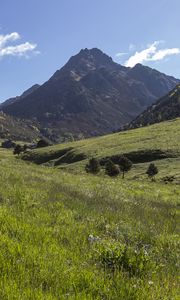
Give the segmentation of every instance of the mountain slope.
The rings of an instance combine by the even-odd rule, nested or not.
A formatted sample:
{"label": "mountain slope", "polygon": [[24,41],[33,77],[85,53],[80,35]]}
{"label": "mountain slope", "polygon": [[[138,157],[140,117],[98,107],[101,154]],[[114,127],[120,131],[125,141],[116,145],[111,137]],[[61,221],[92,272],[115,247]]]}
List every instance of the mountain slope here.
{"label": "mountain slope", "polygon": [[34,85],[30,88],[24,92],[23,93],[21,96],[18,96],[7,99],[7,100],[0,104],[0,109],[1,109],[14,103],[20,100],[21,100],[32,93],[41,86],[38,84],[36,84]]}
{"label": "mountain slope", "polygon": [[180,117],[180,85],[177,85],[175,89],[174,89],[167,95],[159,99],[156,103],[151,106],[141,114],[126,127],[128,128],[135,128],[160,122],[163,121],[174,119],[178,117]]}
{"label": "mountain slope", "polygon": [[90,50],[86,49],[80,51],[80,53],[70,58],[67,64],[59,70],[45,83],[35,91],[23,98],[2,108],[4,112],[18,117],[30,119],[34,118],[38,120],[44,130],[44,134],[48,137],[52,136],[57,139],[66,132],[70,132],[77,137],[81,134],[85,136],[93,136],[108,133],[118,129],[124,124],[128,123],[147,107],[153,103],[157,98],[165,94],[177,84],[179,80],[161,73],[155,70],[139,65],[132,69],[124,67],[116,63],[108,56],[98,49],[95,48]]}
{"label": "mountain slope", "polygon": [[8,115],[1,111],[0,112],[0,138],[3,139],[11,139],[17,141],[23,141],[30,142],[34,141],[38,139],[42,136],[40,132],[39,127],[37,123],[29,120],[24,120]]}

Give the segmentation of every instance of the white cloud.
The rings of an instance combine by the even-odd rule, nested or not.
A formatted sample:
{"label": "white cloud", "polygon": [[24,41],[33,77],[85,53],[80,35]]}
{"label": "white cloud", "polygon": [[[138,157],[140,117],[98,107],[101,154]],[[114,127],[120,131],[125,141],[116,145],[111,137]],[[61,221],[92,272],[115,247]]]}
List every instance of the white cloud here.
{"label": "white cloud", "polygon": [[7,44],[7,42],[15,41],[19,39],[20,39],[20,35],[16,32],[13,32],[13,33],[6,35],[0,35],[0,48],[1,48]]}
{"label": "white cloud", "polygon": [[170,49],[163,49],[156,52],[151,59],[152,61],[161,60],[165,58],[166,56],[178,54],[180,53],[180,48],[172,48]]}
{"label": "white cloud", "polygon": [[129,53],[124,52],[120,52],[115,55],[117,57],[121,57],[127,55]]}
{"label": "white cloud", "polygon": [[149,61],[158,61],[163,59],[167,56],[179,54],[180,52],[180,48],[176,48],[162,49],[158,50],[157,48],[161,41],[156,41],[152,44],[147,46],[147,48],[139,52],[135,52],[135,54],[130,57],[125,63],[125,66],[130,67],[134,67],[137,63],[141,63]]}
{"label": "white cloud", "polygon": [[31,44],[28,42],[26,42],[26,43],[15,46],[9,46],[2,49],[0,49],[0,56],[2,56],[0,57],[9,55],[16,56],[22,56],[29,51],[33,51],[37,46],[36,44]]}
{"label": "white cloud", "polygon": [[[34,50],[37,48],[37,44],[33,44],[29,42],[27,42],[15,45],[9,45],[9,43],[11,43],[21,39],[20,35],[16,32],[11,33],[6,35],[0,35],[0,57],[9,56],[28,56],[26,55],[30,52],[36,53],[35,52]],[[37,54],[37,51],[36,52]]]}
{"label": "white cloud", "polygon": [[125,66],[129,67],[133,67],[134,66],[138,63],[141,63],[150,59],[156,52],[157,46],[159,42],[155,41],[157,42],[152,43],[154,44],[149,45],[149,47],[139,52],[137,52],[132,56],[125,62]]}

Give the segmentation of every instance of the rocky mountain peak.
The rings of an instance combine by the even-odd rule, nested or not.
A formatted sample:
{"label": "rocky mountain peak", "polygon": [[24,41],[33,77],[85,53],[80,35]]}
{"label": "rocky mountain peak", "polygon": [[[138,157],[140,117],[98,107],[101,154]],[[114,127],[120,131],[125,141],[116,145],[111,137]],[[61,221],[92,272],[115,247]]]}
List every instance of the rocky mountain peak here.
{"label": "rocky mountain peak", "polygon": [[61,76],[65,74],[68,75],[77,81],[79,81],[79,80],[90,72],[95,71],[102,68],[111,69],[115,70],[113,69],[117,67],[117,65],[120,69],[120,65],[119,65],[114,62],[113,62],[112,58],[107,55],[97,48],[88,49],[86,48],[81,50],[79,50],[81,51],[77,54],[71,57],[64,67],[59,70],[55,72],[51,79],[57,81]]}
{"label": "rocky mountain peak", "polygon": [[87,71],[91,70],[99,69],[97,68],[112,66],[112,64],[115,65],[115,64],[112,59],[112,58],[107,55],[100,50],[96,48],[89,49],[85,48],[86,49],[82,49],[77,55],[71,57],[70,59],[64,67],[66,69],[72,69],[74,68],[79,69],[77,68],[87,69]]}
{"label": "rocky mountain peak", "polygon": [[[86,48],[70,58],[68,62],[47,81],[33,92],[22,98],[13,100],[7,105],[2,107],[5,113],[21,118],[37,120],[45,131],[48,138],[52,138],[57,141],[61,135],[68,132],[77,137],[82,134],[87,137],[108,133],[113,131],[128,123],[153,103],[175,87],[180,81],[143,65],[136,66],[135,68],[126,68],[116,63],[107,55],[97,48],[88,49]],[[141,70],[136,70],[139,66]]]}

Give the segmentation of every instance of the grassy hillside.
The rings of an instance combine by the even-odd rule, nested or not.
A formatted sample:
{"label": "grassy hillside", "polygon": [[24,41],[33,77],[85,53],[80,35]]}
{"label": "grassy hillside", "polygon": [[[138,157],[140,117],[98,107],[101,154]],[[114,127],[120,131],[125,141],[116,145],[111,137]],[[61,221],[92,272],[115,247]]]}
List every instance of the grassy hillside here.
{"label": "grassy hillside", "polygon": [[23,158],[39,164],[46,164],[62,168],[78,173],[84,171],[84,167],[90,157],[97,157],[100,159],[107,157],[112,157],[120,154],[124,154],[132,160],[134,164],[132,171],[128,175],[129,178],[139,178],[144,179],[145,172],[150,161],[155,161],[155,162],[159,168],[159,173],[158,178],[160,179],[167,175],[174,175],[177,183],[180,183],[180,122],[179,117],[178,119],[146,127],[105,136],[83,140],[81,141],[57,145],[32,151],[24,155]]}
{"label": "grassy hillside", "polygon": [[[114,179],[86,174],[73,174],[59,169],[36,165],[14,158],[9,150],[0,149],[1,176],[0,193],[0,299],[21,300],[28,299],[32,300],[79,299],[145,300],[160,300],[179,299],[178,286],[178,254],[179,248],[178,225],[178,211],[180,195],[180,189],[178,185],[155,183],[118,178]],[[104,150],[96,148],[98,138],[84,142],[79,142],[76,151],[85,151],[91,156],[95,148],[99,157]],[[125,142],[126,133],[111,136],[112,146],[116,149],[115,145],[116,137],[122,136]],[[138,145],[138,131],[128,133],[133,136],[137,134],[134,144]],[[109,137],[99,138],[102,145],[107,143]],[[167,131],[170,126],[178,126],[179,121],[172,123],[167,123]],[[106,155],[111,154],[110,141],[106,151]],[[119,149],[125,149],[125,145],[119,141]],[[178,149],[174,143],[173,150],[176,154]],[[129,140],[130,149],[134,149],[133,145]],[[88,153],[87,142],[91,146]],[[144,138],[144,147],[148,144]],[[162,140],[162,145],[167,145]]]}
{"label": "grassy hillside", "polygon": [[[43,164],[39,166],[14,157],[10,150],[0,149],[1,179],[0,194],[0,299],[35,300],[75,299],[150,300],[160,300],[179,299],[178,279],[179,271],[179,220],[180,188],[178,184],[171,184],[167,185],[160,181],[151,182],[144,178],[145,168],[149,162],[139,163],[139,152],[144,160],[156,159],[160,172],[159,178],[164,175],[171,174],[176,176],[176,183],[179,179],[179,137],[180,119],[169,122],[163,123],[149,127],[115,134],[108,136],[40,149],[27,154],[24,158],[39,163],[43,163],[58,166],[52,169]],[[104,175],[94,176],[84,173],[84,166],[88,158],[94,156],[102,158],[120,153],[130,153],[135,162],[134,168],[124,180],[119,177],[114,179],[108,177]]]}
{"label": "grassy hillside", "polygon": [[41,137],[42,135],[39,128],[39,124],[37,122],[33,121],[20,119],[6,114],[1,111],[0,112],[0,138],[5,139],[20,140],[26,142],[30,142],[35,141]]}

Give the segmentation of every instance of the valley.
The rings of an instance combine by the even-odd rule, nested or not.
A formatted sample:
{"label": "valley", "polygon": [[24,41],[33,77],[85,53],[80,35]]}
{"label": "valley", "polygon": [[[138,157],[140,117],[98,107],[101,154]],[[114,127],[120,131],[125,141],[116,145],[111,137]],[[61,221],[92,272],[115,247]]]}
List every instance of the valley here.
{"label": "valley", "polygon": [[180,300],[180,41],[179,37],[180,19],[180,0],[145,1],[139,0],[83,1],[52,0],[10,1],[0,1],[0,300]]}

